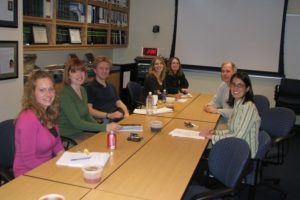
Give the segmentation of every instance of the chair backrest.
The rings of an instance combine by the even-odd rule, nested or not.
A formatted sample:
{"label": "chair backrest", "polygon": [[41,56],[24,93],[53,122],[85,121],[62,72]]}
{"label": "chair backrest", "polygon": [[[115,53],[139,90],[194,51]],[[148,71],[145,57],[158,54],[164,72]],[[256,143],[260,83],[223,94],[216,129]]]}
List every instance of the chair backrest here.
{"label": "chair backrest", "polygon": [[246,179],[245,178],[247,184],[254,185],[256,185],[258,181],[260,170],[261,164],[260,164],[265,157],[267,153],[271,146],[271,139],[268,133],[263,130],[262,129],[259,133],[258,141],[259,141],[258,145],[258,149],[254,159],[252,159],[252,161],[254,164],[252,170],[247,174]]}
{"label": "chair backrest", "polygon": [[238,138],[232,137],[228,137],[230,138],[225,138],[217,142],[213,146],[211,150],[209,155],[208,162],[209,171],[213,176],[227,187],[234,188],[240,183],[243,176],[245,172],[245,170],[248,166],[250,159],[250,149],[248,144],[245,140]]}
{"label": "chair backrest", "polygon": [[283,78],[279,86],[279,94],[277,95],[281,96],[298,97],[299,99],[300,95],[300,80],[292,79]]}
{"label": "chair backrest", "polygon": [[270,103],[267,97],[263,95],[254,95],[254,99],[256,107],[260,116],[262,116],[263,113],[270,108]]}
{"label": "chair backrest", "polygon": [[15,126],[13,118],[8,120],[2,121],[0,124],[0,168],[12,168],[14,159],[15,148],[14,139],[14,134]]}
{"label": "chair backrest", "polygon": [[131,103],[136,104],[141,101],[141,97],[143,90],[142,86],[139,83],[131,81],[129,82],[128,82],[127,86],[131,102]]}
{"label": "chair backrest", "polygon": [[288,108],[282,107],[273,107],[275,108],[271,108],[265,112],[263,114],[261,118],[261,129],[265,131],[273,138],[281,137],[286,136],[290,133],[294,126],[296,118],[295,112],[292,110]]}

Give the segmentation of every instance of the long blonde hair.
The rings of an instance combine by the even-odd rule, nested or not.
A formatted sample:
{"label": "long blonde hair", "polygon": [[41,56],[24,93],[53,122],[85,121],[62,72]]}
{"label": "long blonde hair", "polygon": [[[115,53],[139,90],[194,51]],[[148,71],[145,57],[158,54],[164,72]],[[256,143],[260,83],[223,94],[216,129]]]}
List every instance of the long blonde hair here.
{"label": "long blonde hair", "polygon": [[160,78],[162,82],[164,81],[166,74],[166,65],[164,59],[162,57],[156,56],[158,57],[154,57],[152,60],[151,65],[149,69],[149,74],[153,74],[156,78],[156,75],[154,67],[156,61],[158,60],[162,62],[164,66],[163,71],[161,73],[159,78]]}
{"label": "long blonde hair", "polygon": [[37,101],[35,95],[36,83],[38,79],[49,78],[52,82],[54,85],[54,81],[53,78],[49,73],[45,71],[39,70],[40,71],[33,72],[26,82],[25,84],[23,97],[22,98],[22,108],[20,113],[24,111],[29,109],[33,111],[44,126],[57,124],[57,122],[59,110],[59,101],[57,96],[56,94],[53,103],[45,110]]}

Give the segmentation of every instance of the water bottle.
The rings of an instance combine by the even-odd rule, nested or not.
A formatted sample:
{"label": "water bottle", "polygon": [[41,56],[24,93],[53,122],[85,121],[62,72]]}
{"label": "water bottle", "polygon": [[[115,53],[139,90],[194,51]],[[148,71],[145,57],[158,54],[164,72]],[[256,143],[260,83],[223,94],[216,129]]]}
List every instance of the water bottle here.
{"label": "water bottle", "polygon": [[115,137],[117,137],[115,132],[113,131],[108,131],[107,136],[107,147],[111,150],[117,149],[116,148],[116,142],[117,138]]}
{"label": "water bottle", "polygon": [[167,92],[166,89],[163,89],[163,92],[161,96],[163,104],[164,103],[166,103]]}
{"label": "water bottle", "polygon": [[149,92],[147,97],[146,100],[146,114],[148,115],[152,115],[153,113],[153,101],[152,92]]}

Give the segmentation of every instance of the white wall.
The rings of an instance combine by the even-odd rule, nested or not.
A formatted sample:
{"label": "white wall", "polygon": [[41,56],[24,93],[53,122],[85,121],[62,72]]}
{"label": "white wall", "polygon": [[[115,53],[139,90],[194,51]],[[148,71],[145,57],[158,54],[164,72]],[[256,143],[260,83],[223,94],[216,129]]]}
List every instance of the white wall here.
{"label": "white wall", "polygon": [[23,61],[23,37],[22,33],[23,25],[22,27],[23,22],[22,15],[22,0],[19,0],[18,3],[18,28],[10,28],[0,27],[0,40],[5,41],[19,41],[19,58],[18,62],[19,70],[19,78],[15,79],[3,80],[0,81],[0,121],[11,118],[15,118],[18,113],[20,109],[20,103],[21,97],[23,90]]}
{"label": "white wall", "polygon": [[[130,0],[130,17],[129,44],[128,48],[112,49],[105,49],[91,50],[95,55],[105,55],[113,57],[113,63],[130,63],[134,62],[134,58],[140,54],[142,46],[153,47],[159,47],[162,56],[168,57],[170,53],[173,30],[174,16],[174,0]],[[22,93],[23,84],[23,68],[23,57],[19,56],[19,79],[0,81],[0,120],[7,118],[14,117],[20,109],[20,101]],[[220,81],[219,73],[202,71],[186,71],[187,77],[191,84],[191,90],[204,93],[214,93]],[[70,51],[32,52],[38,54],[37,64],[42,66],[55,63],[56,64],[64,63],[67,58],[69,53],[77,53],[80,58],[84,58],[84,53],[91,52],[90,50]],[[272,105],[274,105],[273,97],[274,93],[274,86],[279,83],[278,79],[256,77],[252,77],[255,93],[264,94],[268,97]],[[22,1],[19,0],[19,27],[16,32],[16,29],[0,28],[0,40],[19,40],[19,54],[23,55],[22,42]],[[289,0],[288,9],[289,13],[300,14],[300,0]],[[293,70],[298,70],[299,66],[294,66],[286,65],[286,72],[293,74]],[[153,25],[160,25],[160,33],[152,33],[152,29]],[[290,61],[286,59],[285,62],[287,63]]]}

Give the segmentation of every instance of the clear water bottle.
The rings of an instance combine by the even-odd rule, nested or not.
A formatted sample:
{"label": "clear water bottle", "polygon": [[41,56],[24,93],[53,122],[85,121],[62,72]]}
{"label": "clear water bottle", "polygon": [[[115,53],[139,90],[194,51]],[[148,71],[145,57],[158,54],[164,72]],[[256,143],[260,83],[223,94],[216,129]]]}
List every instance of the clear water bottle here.
{"label": "clear water bottle", "polygon": [[152,92],[149,92],[147,97],[146,100],[146,114],[148,115],[152,115],[153,113],[153,101]]}
{"label": "clear water bottle", "polygon": [[163,89],[163,92],[161,96],[163,104],[164,103],[166,103],[167,92],[166,89]]}

